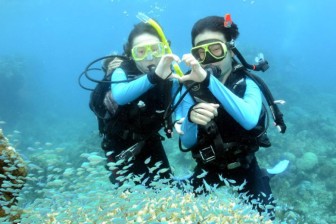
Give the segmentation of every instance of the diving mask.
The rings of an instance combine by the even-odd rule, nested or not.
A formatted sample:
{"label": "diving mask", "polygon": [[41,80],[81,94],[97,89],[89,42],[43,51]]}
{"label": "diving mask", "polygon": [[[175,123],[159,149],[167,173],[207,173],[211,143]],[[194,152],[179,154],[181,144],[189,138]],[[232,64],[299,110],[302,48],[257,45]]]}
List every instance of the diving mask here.
{"label": "diving mask", "polygon": [[212,40],[208,40],[202,41],[196,46],[191,49],[191,52],[194,57],[202,64],[206,64],[218,62],[222,60],[226,57],[228,49],[225,43],[219,40],[215,40],[211,39]]}
{"label": "diving mask", "polygon": [[153,60],[153,57],[158,58],[162,57],[165,53],[165,48],[163,43],[161,42],[157,42],[159,43],[141,44],[133,47],[131,51],[132,51],[132,56],[135,62],[136,61],[140,61],[145,59],[148,60]]}

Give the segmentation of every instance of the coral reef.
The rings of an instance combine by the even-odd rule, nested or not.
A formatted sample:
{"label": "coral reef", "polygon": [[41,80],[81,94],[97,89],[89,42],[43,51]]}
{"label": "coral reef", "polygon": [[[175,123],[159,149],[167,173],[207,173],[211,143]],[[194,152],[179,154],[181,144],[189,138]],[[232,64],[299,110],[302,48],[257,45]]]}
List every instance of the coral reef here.
{"label": "coral reef", "polygon": [[14,148],[10,146],[8,141],[3,134],[2,129],[0,129],[0,187],[0,200],[1,204],[0,211],[0,217],[9,216],[9,220],[13,220],[18,219],[19,213],[13,212],[10,211],[10,208],[15,206],[17,202],[17,198],[26,181],[27,171],[27,167],[25,163],[21,157]]}
{"label": "coral reef", "polygon": [[[237,223],[273,223],[266,217],[260,216],[256,210],[242,200],[227,187],[213,190],[212,194],[196,197],[191,193],[185,192],[178,188],[168,180],[158,180],[152,184],[152,188],[147,188],[137,182],[141,177],[127,177],[127,181],[120,187],[113,186],[108,180],[108,172],[102,164],[106,159],[95,153],[84,153],[80,156],[87,159],[79,168],[67,167],[58,167],[54,163],[53,169],[48,172],[49,180],[39,189],[34,190],[40,194],[40,198],[35,198],[32,203],[25,203],[22,223],[74,223],[123,223]],[[56,152],[40,152],[46,156]],[[35,174],[29,175],[31,180],[36,180]],[[30,180],[24,188],[29,190]],[[41,174],[42,169],[35,172]]]}
{"label": "coral reef", "polygon": [[[127,187],[119,189],[113,188],[108,180],[108,175],[99,156],[103,157],[95,121],[87,123],[82,120],[70,122],[66,119],[57,119],[57,126],[50,127],[48,132],[39,133],[38,128],[45,130],[45,123],[39,117],[32,127],[31,121],[19,119],[21,126],[15,126],[13,134],[6,135],[19,153],[29,158],[29,173],[25,187],[21,190],[18,199],[18,209],[24,210],[19,222],[24,223],[111,223],[113,218],[113,223],[198,223],[226,223],[238,223],[233,217],[237,218],[246,215],[252,220],[255,215],[231,194],[227,193],[225,189],[217,189],[210,195],[206,197],[195,197],[191,194],[184,194],[170,187],[157,188],[156,191],[145,189],[130,182]],[[279,160],[286,159],[290,161],[289,167],[284,173],[274,176],[271,180],[274,196],[277,200],[276,213],[276,221],[284,223],[335,223],[336,195],[334,180],[336,176],[335,142],[334,138],[336,129],[332,122],[336,111],[334,95],[318,94],[310,97],[308,102],[299,96],[300,92],[292,93],[298,86],[281,86],[280,90],[287,94],[285,98],[288,102],[295,102],[300,99],[299,103],[289,103],[283,110],[288,127],[286,135],[279,135],[275,128],[270,127],[267,132],[272,141],[272,148],[261,148],[257,154],[261,168],[273,167]],[[175,139],[169,140],[165,139],[164,144],[175,174],[183,177],[190,173],[194,166],[194,162],[190,155],[181,153],[178,148]],[[9,220],[0,217],[0,224]],[[0,122],[8,127],[11,122]],[[257,223],[269,222],[264,220]],[[6,141],[2,140],[1,145]]]}
{"label": "coral reef", "polygon": [[316,154],[312,152],[305,152],[302,157],[297,159],[296,164],[298,170],[305,171],[309,171],[313,169],[318,163],[318,158]]}

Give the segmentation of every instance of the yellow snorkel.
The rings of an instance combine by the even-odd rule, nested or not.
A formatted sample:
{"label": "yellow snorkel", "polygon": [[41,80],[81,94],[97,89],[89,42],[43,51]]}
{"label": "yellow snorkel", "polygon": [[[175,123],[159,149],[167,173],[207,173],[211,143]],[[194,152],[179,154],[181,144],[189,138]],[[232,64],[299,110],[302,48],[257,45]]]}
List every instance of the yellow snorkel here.
{"label": "yellow snorkel", "polygon": [[[171,54],[172,52],[172,51],[166,38],[161,28],[154,20],[150,18],[146,15],[143,13],[139,12],[137,15],[137,19],[138,18],[145,23],[149,23],[158,33],[165,47],[167,53]],[[176,73],[181,77],[183,76],[183,73],[178,64],[175,62],[174,64],[173,62],[173,67]]]}

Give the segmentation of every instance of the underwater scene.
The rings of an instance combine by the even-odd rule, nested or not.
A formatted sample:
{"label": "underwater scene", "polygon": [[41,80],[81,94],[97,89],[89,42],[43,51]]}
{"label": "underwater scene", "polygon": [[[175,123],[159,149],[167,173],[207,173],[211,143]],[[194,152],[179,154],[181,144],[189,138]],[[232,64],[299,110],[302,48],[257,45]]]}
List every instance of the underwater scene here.
{"label": "underwater scene", "polygon": [[[29,0],[0,0],[0,213],[0,223],[198,223],[308,223],[329,224],[336,223],[336,128],[335,124],[336,108],[334,54],[336,50],[334,22],[336,18],[334,1],[294,0],[289,1],[271,0],[173,0],[169,1],[159,0]],[[149,188],[145,184],[147,180],[140,175],[127,175],[127,166],[118,171],[123,182],[121,186],[111,183],[109,177],[124,161],[109,162],[105,157],[111,155],[101,148],[102,137],[99,132],[97,118],[89,106],[90,94],[104,74],[101,68],[105,56],[122,54],[124,45],[135,24],[141,22],[141,14],[157,20],[170,43],[171,51],[180,57],[191,52],[191,30],[196,21],[207,16],[223,16],[229,13],[239,28],[240,34],[234,44],[249,64],[260,62],[261,57],[268,61],[269,68],[266,72],[250,71],[265,82],[277,101],[287,128],[285,133],[280,133],[274,123],[272,112],[267,105],[269,125],[267,133],[272,145],[266,149],[262,147],[255,153],[260,166],[270,172],[285,163],[282,171],[271,177],[270,184],[277,205],[261,205],[258,200],[246,202],[246,195],[238,192],[243,186],[236,185],[234,180],[219,177],[224,182],[222,187],[208,185],[204,180],[204,188],[210,193],[195,196],[186,180],[190,177],[196,164],[190,152],[182,152],[179,148],[178,133],[173,133],[173,138],[168,138],[162,129],[163,145],[174,175],[170,179],[155,177]],[[161,162],[147,168],[150,172],[165,173],[166,169],[161,167]],[[275,211],[275,220],[264,213],[259,214],[256,208]],[[180,62],[181,69],[184,74],[191,68]],[[144,164],[149,164],[151,158],[147,158]],[[91,72],[88,79],[85,71]],[[197,176],[202,179],[207,173]]]}

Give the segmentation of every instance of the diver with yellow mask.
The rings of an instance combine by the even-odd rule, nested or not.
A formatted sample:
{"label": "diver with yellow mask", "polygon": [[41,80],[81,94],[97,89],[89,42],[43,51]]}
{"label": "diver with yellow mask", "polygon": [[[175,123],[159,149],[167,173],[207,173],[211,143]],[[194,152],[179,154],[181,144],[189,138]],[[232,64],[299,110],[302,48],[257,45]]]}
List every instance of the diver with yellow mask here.
{"label": "diver with yellow mask", "polygon": [[[89,80],[99,83],[91,94],[90,107],[98,118],[99,130],[102,137],[102,148],[105,152],[108,165],[115,163],[116,167],[105,166],[112,171],[110,178],[111,182],[121,185],[127,178],[134,177],[141,184],[148,186],[158,177],[162,179],[171,178],[172,174],[168,160],[162,144],[163,137],[158,133],[164,125],[167,137],[171,137],[172,131],[172,121],[165,111],[169,110],[172,99],[176,97],[179,84],[178,80],[173,78],[178,76],[172,69],[182,75],[178,65],[172,63],[180,59],[172,53],[169,44],[160,26],[153,20],[140,13],[137,17],[143,21],[136,24],[128,36],[128,40],[124,46],[124,52],[122,56],[113,55],[98,59],[89,64],[81,76],[85,75]],[[105,74],[103,80],[94,80],[88,73],[97,70],[93,65],[104,59],[103,68]],[[155,171],[150,171],[149,167],[159,166]],[[135,177],[142,177],[141,179]]]}
{"label": "diver with yellow mask", "polygon": [[271,176],[283,172],[289,164],[285,159],[272,169],[260,169],[256,155],[256,153],[260,147],[271,147],[266,131],[268,126],[267,110],[263,103],[263,95],[266,99],[267,103],[270,107],[275,124],[281,133],[286,132],[286,126],[283,120],[283,115],[277,107],[270,91],[260,78],[250,73],[247,69],[262,71],[268,69],[268,63],[262,60],[258,65],[248,65],[234,45],[234,42],[239,35],[238,27],[231,19],[230,14],[223,16],[208,16],[197,21],[194,25],[191,32],[192,40],[192,46],[191,53],[183,55],[182,60],[192,70],[180,79],[185,85],[180,94],[182,99],[179,111],[185,112],[179,116],[184,118],[177,122],[179,126],[181,152],[190,152],[196,163],[193,173],[188,180],[192,185],[195,194],[207,194],[214,188],[226,185],[232,185],[238,188],[238,192],[245,197],[246,202],[251,204],[262,215],[267,214],[269,218],[274,219],[275,202],[269,182]]}

